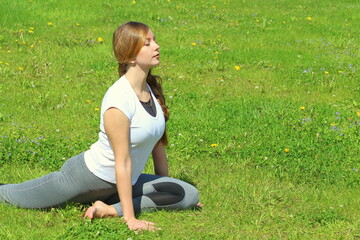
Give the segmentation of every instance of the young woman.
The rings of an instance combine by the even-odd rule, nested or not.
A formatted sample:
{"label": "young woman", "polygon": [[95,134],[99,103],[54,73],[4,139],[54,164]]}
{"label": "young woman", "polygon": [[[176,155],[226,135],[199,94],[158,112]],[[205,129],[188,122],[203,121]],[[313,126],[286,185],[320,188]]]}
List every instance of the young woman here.
{"label": "young woman", "polygon": [[[154,209],[185,209],[197,205],[199,200],[198,192],[194,186],[179,180],[168,177],[168,167],[165,149],[167,142],[165,126],[169,113],[158,77],[151,74],[151,68],[159,64],[160,52],[154,34],[147,25],[137,22],[128,22],[119,27],[113,34],[113,47],[115,56],[119,65],[119,71],[120,79],[111,86],[106,93],[102,102],[99,138],[88,150],[66,161],[59,172],[54,172],[40,178],[17,184],[0,185],[0,201],[25,208],[47,208],[65,205],[70,202],[88,203],[96,201],[93,206],[87,209],[85,216],[91,219],[101,217],[122,216],[130,230],[156,230],[154,223],[136,219],[135,214]],[[156,175],[141,174],[150,155],[152,154]]]}

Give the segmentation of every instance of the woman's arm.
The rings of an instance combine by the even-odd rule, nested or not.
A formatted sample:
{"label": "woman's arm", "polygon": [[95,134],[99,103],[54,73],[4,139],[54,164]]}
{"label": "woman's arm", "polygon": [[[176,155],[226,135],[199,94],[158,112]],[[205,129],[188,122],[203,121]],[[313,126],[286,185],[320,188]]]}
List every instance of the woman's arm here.
{"label": "woman's arm", "polygon": [[161,141],[159,141],[154,148],[152,152],[152,155],[154,163],[154,170],[156,175],[164,176],[168,176],[169,175],[168,164],[165,146]]}
{"label": "woman's arm", "polygon": [[109,108],[104,114],[104,127],[114,153],[115,165],[116,183],[119,196],[123,211],[123,217],[127,224],[129,229],[132,230],[142,229],[155,230],[153,226],[154,224],[150,222],[137,220],[135,217],[132,196],[132,165],[129,148],[130,120],[126,116],[126,115],[116,108]]}

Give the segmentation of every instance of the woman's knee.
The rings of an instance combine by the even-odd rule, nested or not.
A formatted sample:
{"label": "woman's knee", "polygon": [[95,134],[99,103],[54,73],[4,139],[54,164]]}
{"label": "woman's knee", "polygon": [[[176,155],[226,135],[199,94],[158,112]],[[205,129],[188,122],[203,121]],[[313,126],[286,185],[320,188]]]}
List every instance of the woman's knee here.
{"label": "woman's knee", "polygon": [[193,185],[189,184],[188,183],[185,187],[184,185],[184,190],[185,192],[184,197],[180,204],[180,208],[183,209],[185,209],[193,207],[199,202],[199,193],[197,189]]}

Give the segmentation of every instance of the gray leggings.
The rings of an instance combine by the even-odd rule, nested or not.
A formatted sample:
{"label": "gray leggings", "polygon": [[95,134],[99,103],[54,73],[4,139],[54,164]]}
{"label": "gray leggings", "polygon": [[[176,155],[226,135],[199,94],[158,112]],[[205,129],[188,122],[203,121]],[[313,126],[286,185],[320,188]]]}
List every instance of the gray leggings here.
{"label": "gray leggings", "polygon": [[[0,203],[6,203],[24,208],[47,209],[47,208],[63,206],[71,202],[84,203],[88,203],[100,200],[110,204],[115,207],[119,216],[123,215],[117,192],[116,184],[110,183],[99,178],[89,171],[84,160],[84,152],[66,161],[59,172],[53,172],[42,177],[32,180],[17,184],[8,184],[0,186]],[[199,200],[197,189],[193,186],[180,180],[172,178],[146,174],[142,174],[136,183],[133,187],[133,200],[135,213],[139,213],[142,211],[150,211],[156,209],[185,209],[195,206]]]}

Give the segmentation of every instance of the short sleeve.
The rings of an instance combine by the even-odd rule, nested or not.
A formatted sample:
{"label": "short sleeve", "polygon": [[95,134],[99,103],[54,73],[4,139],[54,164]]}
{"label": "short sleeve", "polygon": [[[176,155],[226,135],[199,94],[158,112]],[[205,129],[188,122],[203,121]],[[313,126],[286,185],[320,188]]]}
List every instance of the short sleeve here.
{"label": "short sleeve", "polygon": [[135,105],[133,99],[133,97],[131,93],[125,84],[115,84],[110,88],[109,88],[105,95],[102,104],[101,111],[102,117],[105,112],[105,111],[112,107],[118,109],[122,112],[131,120],[134,114],[135,110]]}

